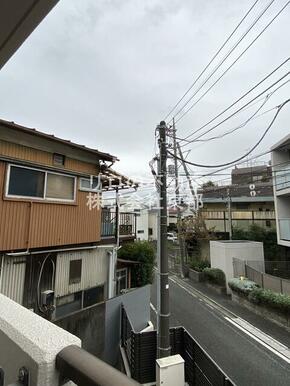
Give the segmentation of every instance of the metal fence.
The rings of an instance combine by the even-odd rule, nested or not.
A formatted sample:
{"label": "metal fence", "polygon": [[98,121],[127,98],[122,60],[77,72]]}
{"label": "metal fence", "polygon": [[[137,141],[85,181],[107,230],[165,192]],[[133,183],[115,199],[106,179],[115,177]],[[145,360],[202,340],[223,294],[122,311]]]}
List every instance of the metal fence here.
{"label": "metal fence", "polygon": [[[116,237],[116,212],[104,209],[102,209],[101,222],[101,237]],[[136,236],[136,213],[119,213],[119,236]]]}
{"label": "metal fence", "polygon": [[[189,386],[199,386],[203,385],[207,386],[234,386],[234,384],[225,374],[221,369],[201,347],[183,327],[175,327],[170,329],[171,355],[180,354],[185,362],[185,380]],[[141,333],[134,332],[132,326],[124,308],[122,308],[122,315],[121,334],[122,338],[121,342],[122,346],[125,350],[129,364],[132,378],[142,384],[147,383],[155,382],[156,378],[157,342],[157,330]]]}
{"label": "metal fence", "polygon": [[290,280],[285,279],[277,276],[271,275],[256,269],[251,266],[245,261],[238,259],[233,259],[233,268],[235,277],[244,276],[258,284],[262,288],[269,289],[275,292],[290,295]]}

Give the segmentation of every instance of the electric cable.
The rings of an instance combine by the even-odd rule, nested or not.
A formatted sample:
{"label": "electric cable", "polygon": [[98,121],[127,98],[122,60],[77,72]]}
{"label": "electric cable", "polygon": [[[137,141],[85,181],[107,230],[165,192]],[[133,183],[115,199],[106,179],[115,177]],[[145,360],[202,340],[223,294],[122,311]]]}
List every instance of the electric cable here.
{"label": "electric cable", "polygon": [[198,100],[191,105],[181,116],[176,119],[175,123],[178,123],[192,108],[196,106],[199,101],[217,84],[224,76],[238,61],[251,47],[263,34],[267,29],[283,11],[289,5],[290,1],[288,1],[282,8],[270,21],[262,30],[252,41],[242,52],[234,61],[220,76],[204,93],[200,96]]}
{"label": "electric cable", "polygon": [[[218,123],[207,130],[198,136],[191,140],[188,140],[186,144],[181,145],[181,147],[183,147],[189,144],[194,142],[206,134],[207,134],[224,123],[247,107],[254,101],[257,99],[266,92],[290,74],[290,72],[288,72],[285,74],[275,82],[268,87],[259,94],[253,98],[248,102],[244,105]],[[288,82],[286,82],[282,85],[284,85]]]}
{"label": "electric cable", "polygon": [[164,122],[171,114],[191,90],[197,82],[209,67],[228,42],[238,29],[250,13],[255,6],[259,0],[256,0],[254,3],[246,13],[241,20],[228,37],[209,62],[198,76],[187,90],[174,106],[165,117]]}
{"label": "electric cable", "polygon": [[[240,97],[237,99],[230,105],[221,112],[212,118],[210,120],[194,131],[186,136],[183,140],[185,140],[192,136],[213,122],[222,115],[229,110],[243,99],[258,87],[265,81],[270,78],[273,74],[283,67],[290,59],[290,57],[287,58],[262,79],[257,83],[249,90]],[[279,89],[279,88],[283,86],[279,86],[275,91]]]}
{"label": "electric cable", "polygon": [[[281,104],[277,107],[277,111],[269,125],[266,129],[261,137],[255,145],[247,152],[242,156],[230,162],[217,165],[207,165],[199,164],[188,161],[183,161],[186,163],[190,165],[205,168],[217,168],[231,165],[236,163],[247,157],[250,154],[257,148],[264,138],[272,126],[281,110],[286,104],[290,102],[290,98]],[[182,161],[182,159],[168,151],[169,154],[174,157]]]}

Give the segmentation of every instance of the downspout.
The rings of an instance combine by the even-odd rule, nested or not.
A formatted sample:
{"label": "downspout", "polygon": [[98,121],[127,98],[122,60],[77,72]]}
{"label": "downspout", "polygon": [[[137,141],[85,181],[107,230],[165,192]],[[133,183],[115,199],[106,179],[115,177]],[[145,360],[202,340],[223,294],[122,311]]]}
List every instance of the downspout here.
{"label": "downspout", "polygon": [[2,293],[2,287],[3,275],[4,263],[5,255],[1,255],[1,264],[0,279],[0,293]]}

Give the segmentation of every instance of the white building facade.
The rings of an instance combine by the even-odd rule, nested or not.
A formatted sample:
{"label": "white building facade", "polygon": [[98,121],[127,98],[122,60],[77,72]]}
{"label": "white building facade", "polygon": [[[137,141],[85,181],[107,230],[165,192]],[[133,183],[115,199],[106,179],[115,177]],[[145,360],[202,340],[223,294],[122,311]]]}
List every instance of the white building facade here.
{"label": "white building facade", "polygon": [[276,217],[277,240],[278,244],[288,247],[290,247],[290,134],[289,134],[271,148],[272,154],[272,167],[274,179],[273,181],[274,189],[274,197]]}

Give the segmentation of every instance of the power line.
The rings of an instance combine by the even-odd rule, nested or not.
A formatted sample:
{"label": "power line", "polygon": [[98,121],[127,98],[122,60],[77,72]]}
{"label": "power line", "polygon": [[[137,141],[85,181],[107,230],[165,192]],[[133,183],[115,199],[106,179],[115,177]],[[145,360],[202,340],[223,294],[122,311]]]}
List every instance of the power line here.
{"label": "power line", "polygon": [[[227,163],[216,165],[207,165],[199,164],[188,161],[183,161],[190,165],[199,167],[208,168],[217,168],[231,165],[236,163],[247,157],[250,154],[257,148],[264,138],[272,126],[281,110],[289,101],[290,103],[290,99],[288,99],[277,107],[277,111],[268,127],[266,129],[261,137],[255,145],[245,154],[237,159]],[[174,157],[172,153],[168,151],[169,154]],[[177,159],[181,160],[182,159],[176,156],[178,158]]]}
{"label": "power line", "polygon": [[262,30],[246,48],[235,60],[220,76],[204,93],[200,96],[198,100],[191,105],[177,120],[176,118],[176,123],[178,123],[192,108],[196,106],[199,101],[220,81],[224,76],[237,62],[250,48],[259,38],[266,30],[275,20],[284,10],[289,4],[290,2],[289,0],[282,8],[271,20]]}
{"label": "power line", "polygon": [[243,99],[258,87],[265,81],[268,79],[276,72],[287,63],[290,59],[290,57],[288,57],[268,74],[262,79],[257,83],[249,90],[237,99],[230,105],[218,114],[212,118],[207,122],[190,134],[189,134],[183,139],[185,140],[192,136],[213,122],[222,115],[229,110]]}
{"label": "power line", "polygon": [[[193,94],[177,112],[174,116],[175,117],[179,115],[182,111],[197,94],[219,69],[244,39],[265,13],[275,0],[271,0],[270,2],[262,11],[242,35],[234,45],[227,53],[222,59],[215,67],[203,82]],[[179,117],[176,122],[183,118]],[[191,106],[188,111],[192,108]]]}
{"label": "power line", "polygon": [[[290,74],[290,72],[288,72],[279,79],[264,90],[259,94],[253,98],[248,102],[244,105],[231,114],[215,125],[198,136],[191,140],[185,142],[187,142],[187,143],[182,145],[181,147],[188,145],[190,143],[194,142],[206,134],[207,134],[224,123],[244,109],[266,92]],[[282,85],[284,85],[288,82],[286,82]]]}
{"label": "power line", "polygon": [[191,90],[197,82],[209,67],[228,42],[238,29],[250,13],[255,6],[259,0],[256,0],[254,3],[247,12],[225,41],[212,58],[206,66],[198,76],[187,90],[174,106],[169,112],[164,119],[165,122],[166,120],[181,102],[185,97]]}

